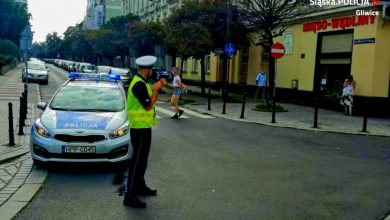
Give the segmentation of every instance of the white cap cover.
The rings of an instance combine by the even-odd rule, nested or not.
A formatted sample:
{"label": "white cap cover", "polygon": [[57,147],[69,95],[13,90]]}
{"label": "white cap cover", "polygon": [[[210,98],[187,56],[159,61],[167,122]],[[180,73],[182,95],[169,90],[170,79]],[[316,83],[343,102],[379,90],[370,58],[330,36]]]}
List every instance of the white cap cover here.
{"label": "white cap cover", "polygon": [[138,67],[149,67],[151,68],[156,63],[157,59],[155,56],[144,56],[140,57],[136,59],[136,63]]}

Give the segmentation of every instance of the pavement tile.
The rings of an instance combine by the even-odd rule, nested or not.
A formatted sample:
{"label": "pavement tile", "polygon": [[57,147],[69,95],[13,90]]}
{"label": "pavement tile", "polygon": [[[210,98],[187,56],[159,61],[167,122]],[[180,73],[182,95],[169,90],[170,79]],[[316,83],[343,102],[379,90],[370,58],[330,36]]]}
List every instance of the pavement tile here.
{"label": "pavement tile", "polygon": [[0,212],[1,220],[11,220],[19,211],[23,209],[23,207],[28,203],[26,202],[20,202],[8,201],[1,206],[0,207]]}

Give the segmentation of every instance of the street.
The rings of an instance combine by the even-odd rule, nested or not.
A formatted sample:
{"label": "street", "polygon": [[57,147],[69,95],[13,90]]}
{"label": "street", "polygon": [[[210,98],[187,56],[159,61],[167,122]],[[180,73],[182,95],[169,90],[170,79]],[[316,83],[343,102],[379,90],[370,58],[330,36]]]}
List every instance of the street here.
{"label": "street", "polygon": [[[122,204],[123,197],[117,195],[116,191],[117,187],[111,184],[114,175],[115,167],[107,164],[70,164],[57,163],[48,165],[49,174],[45,184],[35,197],[15,219],[215,219],[379,219],[385,217],[389,210],[390,180],[390,151],[389,138],[307,131],[273,127],[218,118],[202,118],[186,113],[188,118],[173,120],[161,109],[157,114],[160,118],[158,126],[153,129],[153,140],[145,179],[149,187],[159,189],[156,197],[145,198],[148,203],[147,210],[138,210],[127,207]],[[48,101],[60,85],[66,80],[67,72],[50,65],[49,84],[40,86],[42,101]],[[166,102],[158,102],[158,108],[172,111]]]}

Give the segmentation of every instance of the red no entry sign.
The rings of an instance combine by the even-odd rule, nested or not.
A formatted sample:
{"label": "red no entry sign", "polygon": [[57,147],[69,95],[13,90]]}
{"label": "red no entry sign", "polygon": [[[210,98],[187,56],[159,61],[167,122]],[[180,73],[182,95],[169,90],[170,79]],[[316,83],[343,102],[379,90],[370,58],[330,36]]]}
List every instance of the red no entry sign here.
{"label": "red no entry sign", "polygon": [[284,56],[285,52],[285,48],[284,48],[283,44],[279,43],[276,43],[272,45],[271,50],[271,54],[273,58],[278,59]]}

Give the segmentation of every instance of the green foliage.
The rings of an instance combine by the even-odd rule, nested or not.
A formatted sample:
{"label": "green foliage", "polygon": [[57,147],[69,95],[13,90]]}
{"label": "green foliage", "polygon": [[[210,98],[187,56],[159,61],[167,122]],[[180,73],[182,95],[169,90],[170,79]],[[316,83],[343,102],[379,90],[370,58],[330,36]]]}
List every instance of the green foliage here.
{"label": "green foliage", "polygon": [[184,106],[184,105],[189,103],[193,103],[196,101],[192,99],[182,98],[180,100],[179,98],[178,105],[180,106]]}
{"label": "green foliage", "polygon": [[57,32],[55,32],[47,34],[45,44],[46,42],[46,54],[45,52],[46,57],[57,57],[57,55],[58,55],[61,42],[61,38],[59,37]]}
{"label": "green foliage", "polygon": [[14,59],[19,57],[20,56],[19,49],[14,43],[9,40],[0,40],[0,67],[4,66],[11,62]]}
{"label": "green foliage", "polygon": [[[256,103],[255,108],[254,110],[263,111],[272,111],[272,106],[269,102],[268,104],[263,100],[261,100]],[[288,111],[281,105],[279,104],[276,104],[275,107],[275,111],[280,112]]]}
{"label": "green foliage", "polygon": [[20,35],[26,25],[29,25],[29,21],[30,15],[27,11],[27,6],[24,4],[16,3],[11,0],[0,0],[0,39],[9,39],[14,43],[18,45],[19,43]]}
{"label": "green foliage", "polygon": [[164,46],[165,44],[163,40],[165,36],[164,28],[161,23],[157,22],[138,22],[131,26],[128,26],[129,44],[137,54],[137,56],[147,55],[154,54],[154,45],[160,45]]}

